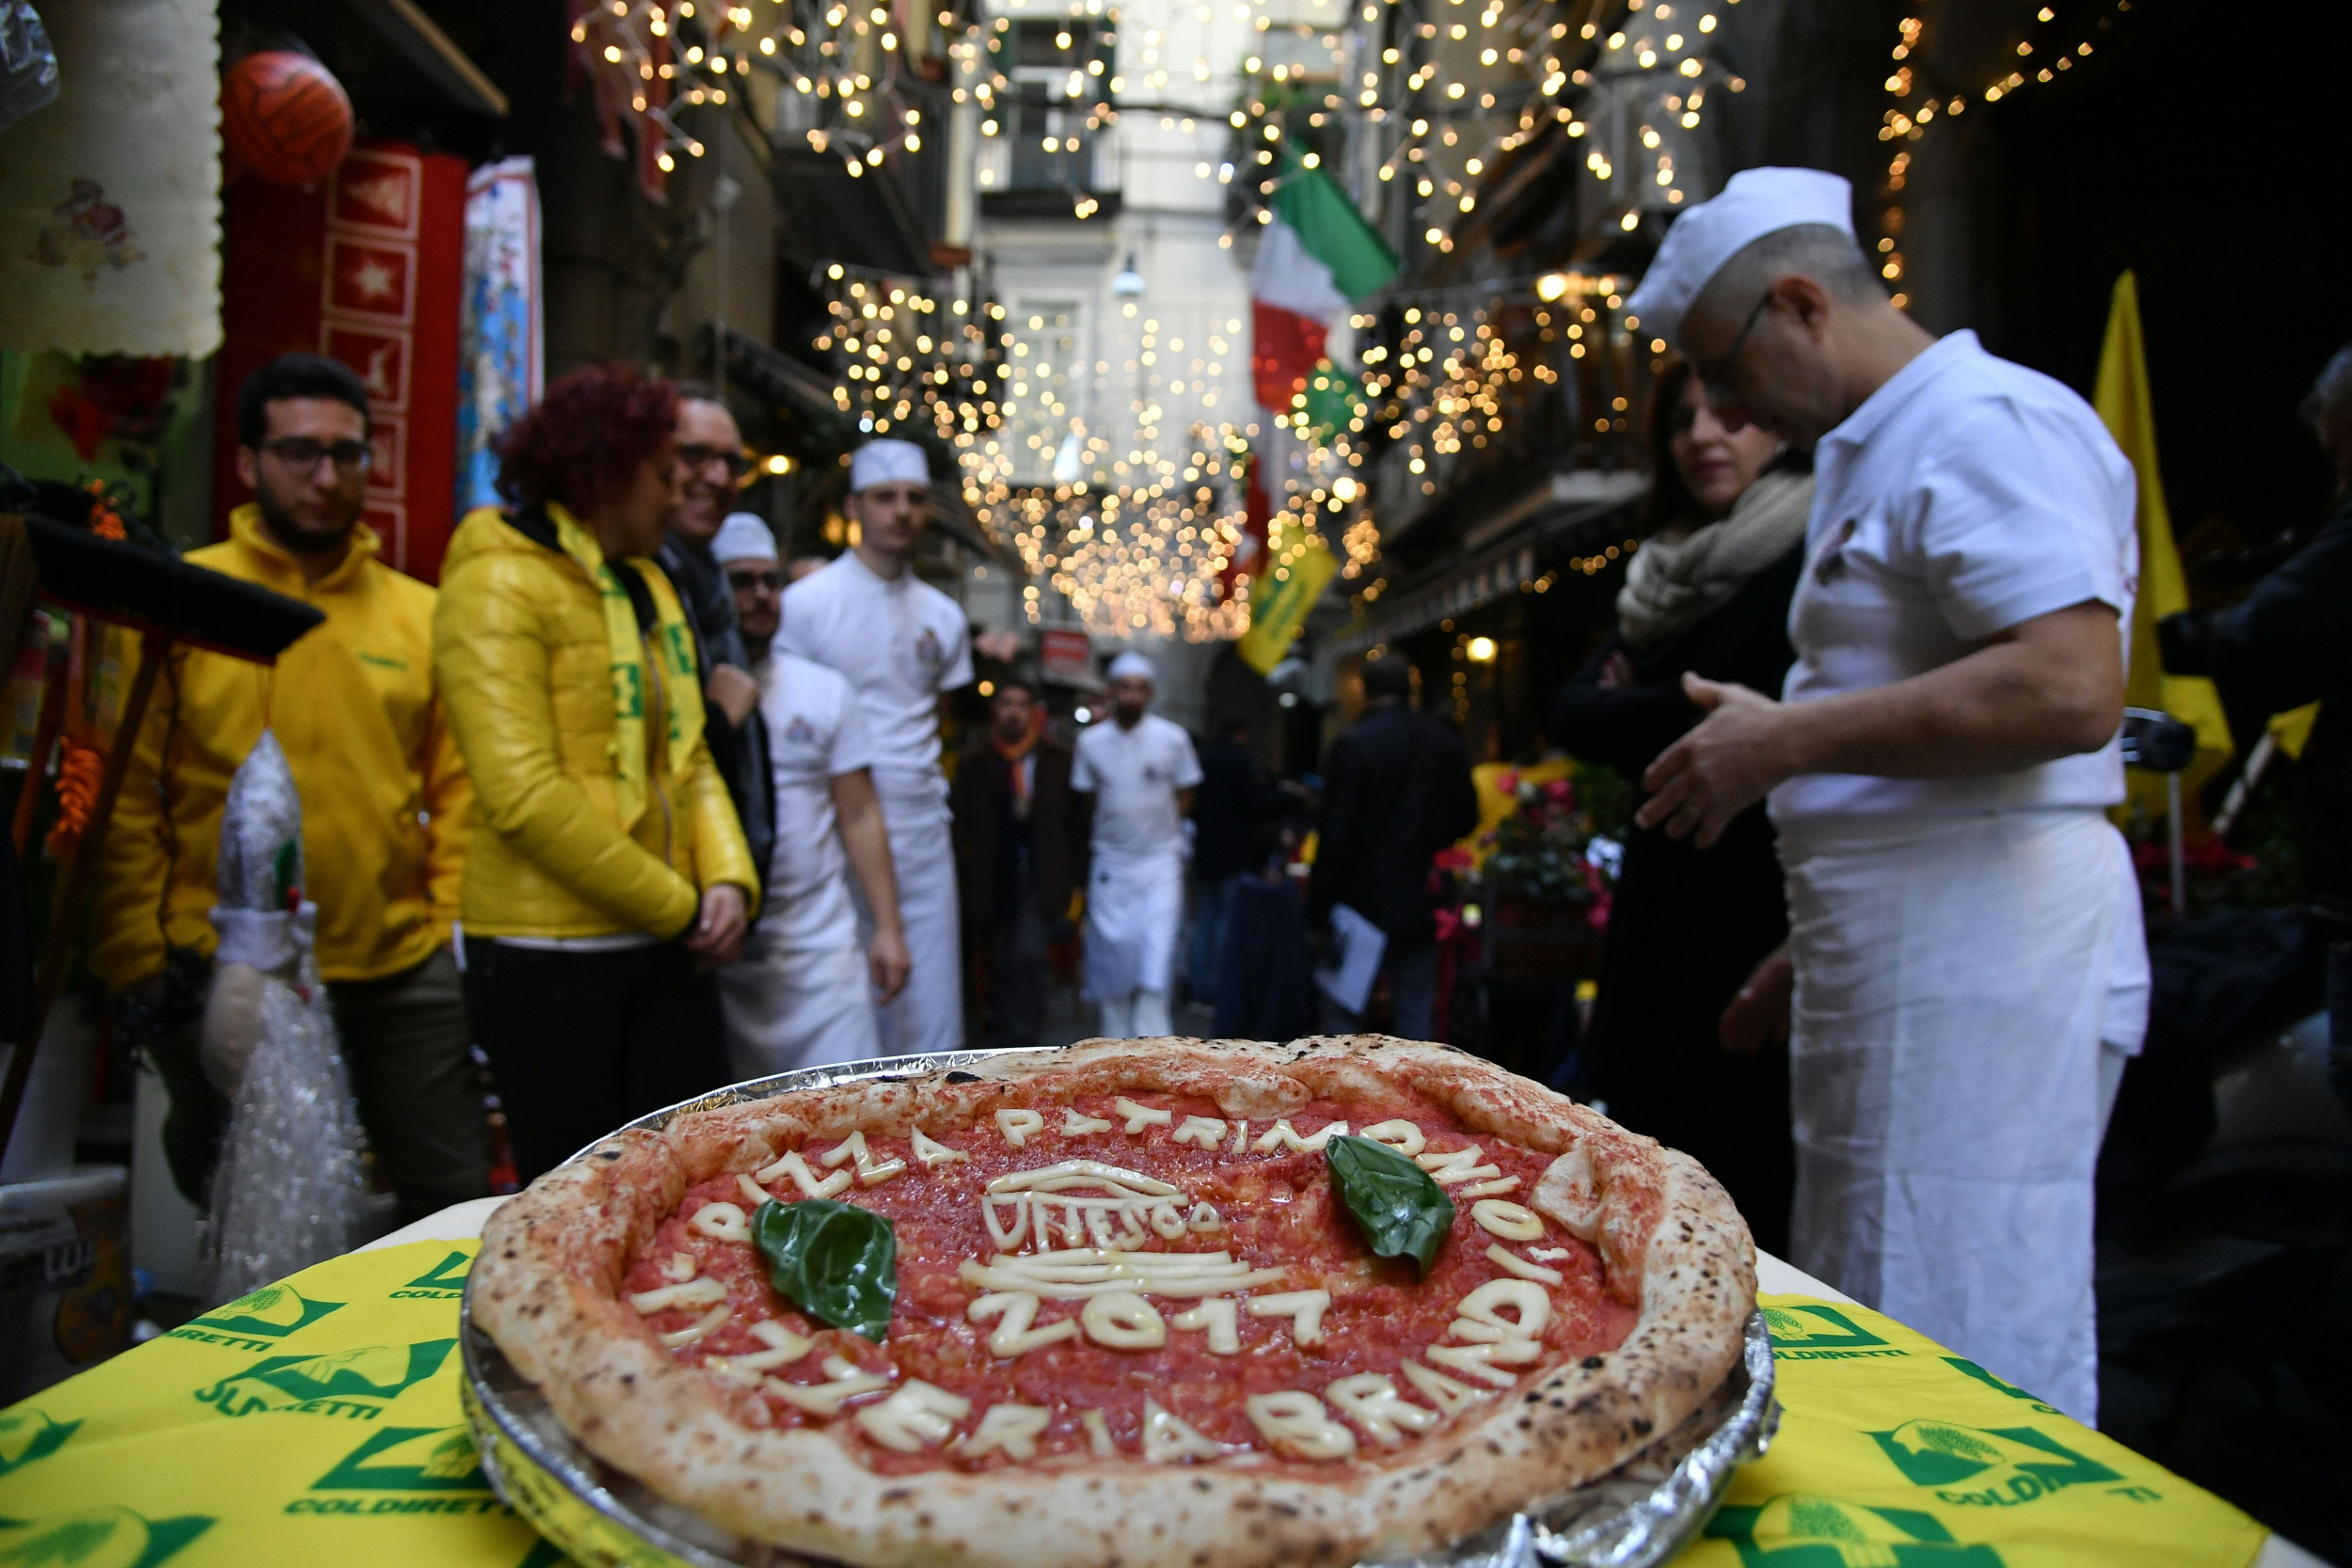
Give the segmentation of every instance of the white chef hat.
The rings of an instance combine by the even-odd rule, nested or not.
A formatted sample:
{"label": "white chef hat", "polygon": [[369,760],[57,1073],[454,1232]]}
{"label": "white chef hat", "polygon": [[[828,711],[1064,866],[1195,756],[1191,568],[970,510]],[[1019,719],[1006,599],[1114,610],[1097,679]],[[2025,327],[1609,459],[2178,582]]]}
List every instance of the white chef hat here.
{"label": "white chef hat", "polygon": [[768,524],[755,514],[739,512],[727,515],[711,543],[711,553],[721,566],[741,560],[777,560],[779,553],[774,536]]}
{"label": "white chef hat", "polygon": [[855,451],[851,466],[850,490],[853,494],[887,483],[908,483],[926,486],[930,479],[928,460],[922,448],[914,443],[890,437],[869,441]]}
{"label": "white chef hat", "polygon": [[1140,653],[1130,650],[1120,654],[1109,665],[1107,673],[1110,679],[1139,678],[1148,681],[1155,681],[1155,669],[1152,661]]}
{"label": "white chef hat", "polygon": [[1624,309],[1642,323],[1643,336],[1656,336],[1678,342],[1686,312],[1724,263],[1754,241],[1785,229],[1805,225],[1828,225],[1852,235],[1851,189],[1847,180],[1822,170],[1797,167],[1757,167],[1735,173],[1718,196],[1682,213],[1668,230],[1654,261]]}

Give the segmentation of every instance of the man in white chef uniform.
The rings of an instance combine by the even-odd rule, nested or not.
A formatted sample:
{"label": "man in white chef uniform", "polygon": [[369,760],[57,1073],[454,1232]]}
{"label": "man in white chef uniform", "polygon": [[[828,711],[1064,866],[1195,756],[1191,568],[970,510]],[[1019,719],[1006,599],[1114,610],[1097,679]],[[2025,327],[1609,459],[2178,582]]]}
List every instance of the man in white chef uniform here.
{"label": "man in white chef uniform", "polygon": [[1174,950],[1182,917],[1185,853],[1182,823],[1202,774],[1189,736],[1180,726],[1149,712],[1155,672],[1149,658],[1132,651],[1120,654],[1108,668],[1113,716],[1084,730],[1077,739],[1070,786],[1093,801],[1085,934],[1087,993],[1101,1006],[1101,1035],[1106,1037],[1151,1037],[1170,1033],[1169,991]]}
{"label": "man in white chef uniform", "polygon": [[1967,330],[1936,340],[1895,309],[1853,240],[1848,182],[1819,170],[1763,168],[1736,175],[1718,198],[1681,214],[1628,309],[1644,331],[1677,340],[1731,429],[1752,422],[1816,453],[1817,490],[1789,629],[1798,655],[1781,699],[1686,675],[1686,692],[1708,716],[1648,769],[1641,821],[1710,844],[1738,811],[1768,794],[1788,879],[1792,936],[1725,1014],[1725,1041],[1749,1037],[1788,995],[1798,1174],[1792,1261],[2088,1422],[2097,1414],[2092,1276],[2092,1169],[2122,1064],[2144,1032],[2148,978],[2136,885],[2123,842],[2103,814],[2124,797],[2118,736],[2137,558],[2134,472],[2085,402],[2056,381],[1988,355]]}
{"label": "man in white chef uniform", "polygon": [[854,545],[830,564],[787,588],[778,646],[838,673],[855,689],[872,755],[871,775],[887,827],[905,938],[913,966],[904,990],[879,1010],[880,1045],[884,1055],[960,1049],[962,1030],[957,892],[939,734],[941,696],[974,680],[966,616],[950,597],[916,578],[912,563],[928,519],[929,474],[924,450],[907,441],[878,438],[854,452],[846,512],[858,530]]}
{"label": "man in white chef uniform", "polygon": [[[872,752],[854,690],[840,674],[774,646],[784,579],[773,533],[758,516],[739,512],[726,517],[709,547],[733,596],[737,620],[759,692],[774,838],[762,906],[739,962],[719,972],[732,1068],[739,1079],[865,1059],[879,1055],[875,1004],[898,994],[910,971],[886,829],[870,774]],[[875,921],[872,936],[861,944],[849,880],[852,869]]]}

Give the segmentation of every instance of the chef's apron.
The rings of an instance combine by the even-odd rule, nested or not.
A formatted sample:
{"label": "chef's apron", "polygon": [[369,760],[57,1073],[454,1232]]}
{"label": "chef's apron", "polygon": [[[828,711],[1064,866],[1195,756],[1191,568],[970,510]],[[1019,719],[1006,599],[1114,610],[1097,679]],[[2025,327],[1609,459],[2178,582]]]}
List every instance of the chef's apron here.
{"label": "chef's apron", "polygon": [[733,1072],[738,1081],[810,1068],[867,1060],[881,1054],[871,984],[864,947],[853,943],[814,949],[787,950],[755,926],[740,961],[718,971]]}
{"label": "chef's apron", "polygon": [[[960,911],[945,780],[935,768],[905,773],[875,767],[872,776],[887,832],[906,944],[913,963],[907,983],[894,1002],[875,1008],[881,1053],[884,1056],[961,1050],[963,1030],[961,985]],[[871,940],[873,918],[854,877],[850,879],[857,904],[861,945]]]}
{"label": "chef's apron", "polygon": [[1788,876],[1795,979],[1790,1066],[1797,1169],[1791,1260],[2087,1423],[2096,1419],[2097,1394],[2092,1269],[2093,1174],[2115,1074],[2103,1069],[2103,1041],[2136,1052],[2147,1005],[2137,890],[2122,838],[2098,812],[2057,809],[1942,818],[1907,816],[1806,822],[1781,831],[1780,852]]}
{"label": "chef's apron", "polygon": [[1137,991],[1168,992],[1171,983],[1173,954],[1183,915],[1184,859],[1179,848],[1171,847],[1133,857],[1097,848],[1087,890],[1085,995],[1092,1001],[1116,1001]]}

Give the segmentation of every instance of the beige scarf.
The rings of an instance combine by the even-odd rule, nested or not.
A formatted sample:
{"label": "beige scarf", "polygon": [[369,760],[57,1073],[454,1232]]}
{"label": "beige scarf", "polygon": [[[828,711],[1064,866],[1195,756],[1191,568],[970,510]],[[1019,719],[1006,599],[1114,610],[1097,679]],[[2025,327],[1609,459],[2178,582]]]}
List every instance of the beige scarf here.
{"label": "beige scarf", "polygon": [[1815,483],[1810,475],[1770,473],[1758,479],[1740,496],[1730,515],[1677,541],[1651,540],[1635,552],[1615,604],[1626,643],[1637,651],[1653,650],[1668,642],[1731,600],[1749,578],[1776,561],[1804,537]]}

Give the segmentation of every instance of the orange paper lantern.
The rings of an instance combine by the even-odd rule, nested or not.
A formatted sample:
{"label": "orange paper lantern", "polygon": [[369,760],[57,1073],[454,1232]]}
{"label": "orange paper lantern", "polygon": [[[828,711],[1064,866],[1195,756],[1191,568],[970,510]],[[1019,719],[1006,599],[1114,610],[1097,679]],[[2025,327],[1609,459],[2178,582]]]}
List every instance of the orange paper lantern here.
{"label": "orange paper lantern", "polygon": [[297,52],[278,50],[256,52],[239,60],[223,78],[221,129],[231,164],[274,183],[299,187],[315,184],[333,172],[350,150],[354,134],[354,110],[342,87],[321,63]]}

